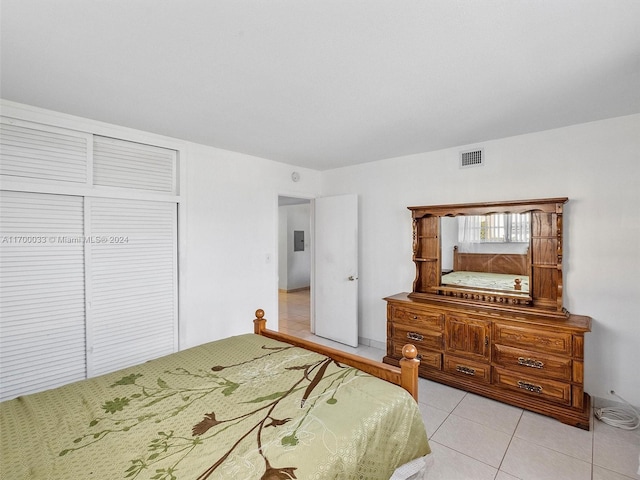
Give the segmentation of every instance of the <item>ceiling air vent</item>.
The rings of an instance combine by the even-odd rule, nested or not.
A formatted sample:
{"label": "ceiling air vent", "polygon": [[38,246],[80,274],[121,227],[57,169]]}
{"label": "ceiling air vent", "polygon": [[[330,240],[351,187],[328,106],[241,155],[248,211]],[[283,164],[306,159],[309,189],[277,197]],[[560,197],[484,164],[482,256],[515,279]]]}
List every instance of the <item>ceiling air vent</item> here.
{"label": "ceiling air vent", "polygon": [[480,166],[484,165],[484,158],[483,149],[477,149],[470,151],[460,152],[460,167],[463,168],[469,167]]}

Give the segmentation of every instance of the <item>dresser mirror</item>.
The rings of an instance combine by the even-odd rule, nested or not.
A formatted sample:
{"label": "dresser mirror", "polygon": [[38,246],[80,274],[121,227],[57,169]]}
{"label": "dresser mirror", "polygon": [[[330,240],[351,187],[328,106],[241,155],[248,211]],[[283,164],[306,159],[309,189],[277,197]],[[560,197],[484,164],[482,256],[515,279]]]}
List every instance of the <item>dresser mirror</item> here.
{"label": "dresser mirror", "polygon": [[467,288],[473,290],[487,290],[511,293],[522,296],[528,296],[529,292],[530,258],[529,254],[531,215],[527,213],[492,213],[485,215],[469,215],[447,216],[440,218],[441,270],[440,286]]}
{"label": "dresser mirror", "polygon": [[416,275],[411,296],[420,297],[436,295],[455,298],[462,301],[517,307],[535,308],[562,312],[562,207],[567,198],[548,199],[509,201],[503,202],[409,207],[413,218],[413,259],[416,266]]}

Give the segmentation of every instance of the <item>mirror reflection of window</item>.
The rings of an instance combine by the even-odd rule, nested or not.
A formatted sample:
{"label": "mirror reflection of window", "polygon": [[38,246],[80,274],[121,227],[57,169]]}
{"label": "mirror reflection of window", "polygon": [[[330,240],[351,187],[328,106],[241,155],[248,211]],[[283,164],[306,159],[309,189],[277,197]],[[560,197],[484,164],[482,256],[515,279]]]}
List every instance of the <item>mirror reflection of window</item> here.
{"label": "mirror reflection of window", "polygon": [[487,243],[491,242],[500,243],[524,243],[529,242],[530,234],[530,214],[491,214],[489,215],[470,215],[458,217],[458,241],[464,243]]}
{"label": "mirror reflection of window", "polygon": [[457,222],[457,244],[460,251],[466,253],[526,253],[530,243],[531,225],[531,213],[513,214],[496,213],[485,215],[468,215],[455,217]]}

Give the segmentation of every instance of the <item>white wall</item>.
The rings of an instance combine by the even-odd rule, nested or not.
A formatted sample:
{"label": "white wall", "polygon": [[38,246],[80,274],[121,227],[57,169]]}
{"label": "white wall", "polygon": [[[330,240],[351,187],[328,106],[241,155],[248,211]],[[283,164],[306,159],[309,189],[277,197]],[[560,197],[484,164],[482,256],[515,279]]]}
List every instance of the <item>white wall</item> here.
{"label": "white wall", "polygon": [[[640,383],[635,357],[640,346],[640,283],[637,279],[640,264],[640,114],[439,151],[402,157],[324,172],[322,194],[358,193],[360,201],[360,336],[379,341],[385,341],[385,304],[382,297],[411,289],[415,272],[411,257],[411,216],[406,206],[569,196],[565,211],[564,278],[564,305],[570,312],[593,317],[592,333],[586,336],[586,390],[594,396],[606,398],[611,389],[635,405],[640,405]],[[487,162],[484,167],[462,169],[458,167],[458,151],[476,147],[484,147]]]}
{"label": "white wall", "polygon": [[277,328],[278,304],[277,298],[278,208],[277,195],[302,196],[317,196],[320,183],[320,173],[295,167],[301,174],[300,182],[291,181],[291,166],[259,158],[190,143],[188,152],[187,173],[187,252],[182,265],[185,270],[186,288],[181,326],[181,345],[188,346],[249,331],[253,328],[251,321],[257,308],[264,308],[270,328]]}
{"label": "white wall", "polygon": [[[303,204],[279,206],[279,213],[280,218],[279,227],[279,288],[285,290],[294,290],[310,286],[311,256],[310,231],[310,203]],[[304,251],[294,251],[294,231],[304,231]]]}

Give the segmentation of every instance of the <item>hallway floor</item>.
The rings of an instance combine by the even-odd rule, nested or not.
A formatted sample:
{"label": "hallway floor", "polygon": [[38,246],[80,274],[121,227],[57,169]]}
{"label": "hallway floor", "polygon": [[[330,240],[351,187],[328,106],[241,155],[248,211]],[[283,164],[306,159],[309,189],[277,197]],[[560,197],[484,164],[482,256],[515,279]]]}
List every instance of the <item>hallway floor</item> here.
{"label": "hallway floor", "polygon": [[306,332],[308,334],[310,330],[310,289],[289,292],[279,291],[279,329],[284,332],[292,334],[302,333]]}

